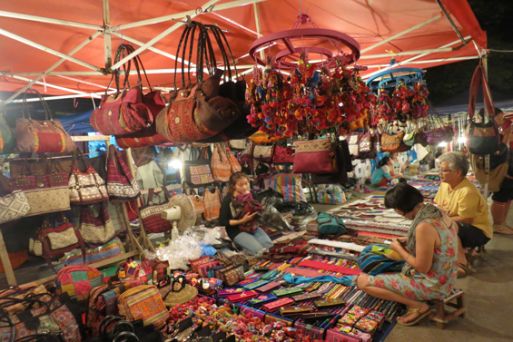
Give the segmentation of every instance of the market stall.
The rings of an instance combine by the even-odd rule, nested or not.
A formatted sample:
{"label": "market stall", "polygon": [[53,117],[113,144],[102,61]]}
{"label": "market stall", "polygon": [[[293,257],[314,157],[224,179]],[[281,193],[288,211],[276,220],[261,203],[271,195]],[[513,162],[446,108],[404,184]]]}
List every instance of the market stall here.
{"label": "market stall", "polygon": [[[4,229],[31,228],[30,236],[20,233],[42,274],[31,274],[31,284],[19,286],[1,231],[0,255],[10,288],[0,294],[0,311],[6,319],[0,323],[1,332],[12,339],[41,338],[40,325],[50,326],[44,333],[68,340],[128,341],[199,340],[206,336],[214,340],[296,341],[300,340],[367,341],[384,339],[405,311],[401,304],[373,297],[356,286],[357,275],[400,272],[406,262],[389,247],[390,239],[409,236],[411,223],[383,204],[383,191],[406,178],[430,200],[437,189],[429,175],[439,148],[464,149],[460,138],[468,123],[456,117],[441,118],[430,109],[424,68],[470,59],[479,59],[471,87],[474,91],[483,84],[487,116],[492,103],[486,79],[485,36],[466,1],[414,1],[407,4],[395,1],[363,5],[357,2],[219,1],[179,3],[158,1],[149,5],[140,1],[65,4],[57,0],[44,3],[29,1],[26,7],[11,2],[0,7],[0,40],[5,48],[0,60],[10,69],[1,71],[0,89],[10,93],[1,101],[0,148],[7,176],[0,177],[0,218]],[[73,97],[91,97],[93,110],[83,115],[88,124],[53,118],[52,101]],[[442,324],[447,323],[441,311],[431,317]],[[470,102],[474,113],[476,91]]]}

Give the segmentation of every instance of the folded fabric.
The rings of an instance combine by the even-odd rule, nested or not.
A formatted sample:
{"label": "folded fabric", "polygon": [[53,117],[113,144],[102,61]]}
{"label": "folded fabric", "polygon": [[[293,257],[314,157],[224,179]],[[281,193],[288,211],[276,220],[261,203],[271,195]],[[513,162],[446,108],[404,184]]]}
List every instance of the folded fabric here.
{"label": "folded fabric", "polygon": [[291,274],[285,274],[282,279],[288,283],[296,285],[305,283],[326,282],[330,282],[347,286],[356,286],[356,276],[344,276],[340,277],[332,276],[320,276],[312,277],[298,276]]}
{"label": "folded fabric", "polygon": [[349,275],[356,275],[360,274],[360,270],[357,268],[352,268],[341,266],[331,264],[323,262],[311,260],[302,260],[298,265],[298,266],[311,268],[323,270],[331,272],[339,273]]}

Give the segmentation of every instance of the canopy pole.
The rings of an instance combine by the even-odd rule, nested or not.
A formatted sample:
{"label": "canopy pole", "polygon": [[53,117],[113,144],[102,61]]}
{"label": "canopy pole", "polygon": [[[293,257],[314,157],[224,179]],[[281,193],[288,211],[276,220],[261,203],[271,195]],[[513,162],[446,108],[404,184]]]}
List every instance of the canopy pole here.
{"label": "canopy pole", "polygon": [[364,53],[369,51],[375,48],[383,45],[389,42],[405,35],[416,30],[428,25],[440,19],[441,18],[441,14],[439,14],[423,22],[413,26],[405,30],[391,36],[379,42],[361,50],[361,54],[363,55]]}
{"label": "canopy pole", "polygon": [[[56,72],[50,72],[45,75],[47,76],[105,76],[102,72],[86,71],[58,71]],[[181,73],[181,68],[176,69],[172,68],[168,69],[146,69],[146,74],[166,74]],[[24,76],[28,76],[28,77],[40,75],[40,73],[34,72],[28,72],[26,73],[18,73],[15,75]],[[237,68],[244,69],[249,69],[254,67],[256,65],[246,64],[241,65],[237,65]],[[12,73],[4,72],[0,72],[0,75],[8,76]],[[131,70],[129,75],[136,75],[138,71]],[[224,66],[218,66],[219,69],[224,69]]]}
{"label": "canopy pole", "polygon": [[[187,16],[194,16],[204,13],[202,12],[198,13],[198,10],[194,9],[196,10],[191,10],[173,14],[144,20],[131,23],[123,24],[113,27],[113,31],[123,30],[165,22],[172,20],[182,19]],[[257,2],[262,2],[267,0],[237,0],[217,5],[213,8],[208,8],[212,5],[205,5],[201,7],[209,11],[210,12],[214,12],[234,8],[243,6]]]}
{"label": "canopy pole", "polygon": [[[181,58],[162,50],[151,46],[147,48],[149,50],[172,60],[178,60],[179,62],[183,62]],[[145,43],[126,35],[118,32],[112,32],[112,34],[133,44],[140,45],[138,46],[143,46]],[[191,67],[196,67],[196,65],[195,64],[191,62]],[[185,63],[190,63],[186,60],[184,60]]]}
{"label": "canopy pole", "polygon": [[[255,19],[255,23],[257,32],[257,38],[258,38],[262,37],[260,23],[259,12],[258,7],[256,2],[254,2],[253,5],[253,10]],[[264,49],[262,49],[259,51],[260,59],[265,62],[265,56]]]}
{"label": "canopy pole", "polygon": [[[28,78],[20,76],[13,74],[9,74],[11,75],[7,75],[8,77],[19,80],[29,82],[30,86],[24,86],[25,90],[27,89],[34,84],[42,85],[47,87],[64,91],[71,93],[79,94],[83,96],[89,96],[90,94],[88,93],[72,89],[56,85],[51,83],[38,81]],[[9,103],[13,101],[12,100],[8,102],[9,99],[2,103],[4,105]],[[100,95],[96,97],[100,98]]]}
{"label": "canopy pole", "polygon": [[[450,57],[435,59],[408,62],[408,64],[413,65],[421,64],[436,63],[450,61],[450,62],[461,61],[477,59],[481,58],[477,55],[475,56]],[[390,66],[390,64],[378,64],[374,65],[366,65],[367,68],[382,68]],[[398,64],[394,64],[395,67]],[[386,70],[384,69],[383,69],[379,71]],[[367,77],[366,75],[365,78]]]}
{"label": "canopy pole", "polygon": [[57,77],[65,79],[79,83],[88,85],[96,87],[103,89],[111,90],[112,91],[116,91],[116,89],[111,87],[107,87],[107,86],[96,83],[83,80],[80,79],[67,76],[60,75],[56,75]]}
{"label": "canopy pole", "polygon": [[386,58],[398,56],[415,55],[423,53],[435,53],[448,52],[452,52],[456,49],[452,48],[441,48],[437,49],[433,49],[415,50],[406,51],[394,52],[379,54],[366,55],[360,56],[360,60],[365,59],[369,59]]}
{"label": "canopy pole", "polygon": [[66,26],[71,27],[81,28],[95,30],[101,30],[102,28],[101,26],[97,25],[83,23],[66,20],[44,17],[31,15],[20,13],[5,11],[0,11],[0,17],[3,17],[17,19],[46,23]]}
{"label": "canopy pole", "polygon": [[[256,36],[257,38],[261,36],[260,35],[258,32],[254,31],[247,27],[231,19],[219,14],[215,12],[212,12],[213,15],[230,24],[251,34]],[[256,4],[257,3],[252,4],[255,6]]]}
{"label": "canopy pole", "polygon": [[0,35],[7,37],[37,49],[41,50],[45,52],[59,57],[70,61],[87,68],[93,70],[100,71],[96,66],[73,57],[71,55],[60,52],[38,43],[8,31],[0,28]]}
{"label": "canopy pole", "polygon": [[112,63],[112,38],[110,28],[110,11],[109,0],[103,0],[103,26],[104,34],[103,32],[104,42],[104,60],[105,64],[104,66],[106,70],[110,70],[110,67]]}
{"label": "canopy pole", "polygon": [[[62,58],[55,63],[43,73],[38,75],[34,80],[28,80],[29,83],[23,87],[13,94],[3,102],[0,102],[0,104],[4,105],[9,103],[19,95],[24,92],[34,84],[54,70],[67,60]],[[101,34],[101,31],[96,31],[96,32],[74,48],[67,54],[70,56],[74,55],[75,53],[79,51],[96,38]]]}
{"label": "canopy pole", "polygon": [[[137,49],[123,58],[112,66],[110,69],[115,70],[134,57],[138,55],[148,48],[167,36],[179,28],[184,25],[184,22],[178,22],[153,38],[149,41],[141,46]],[[208,8],[220,0],[210,0],[200,8]],[[200,13],[196,13],[190,16],[192,18],[196,17]]]}
{"label": "canopy pole", "polygon": [[[374,76],[376,74],[386,70],[392,69],[401,65],[403,65],[411,62],[418,59],[426,56],[430,54],[431,53],[423,53],[392,65],[388,65],[388,66],[373,73],[363,76],[366,78]],[[445,44],[439,47],[440,48],[445,48],[450,47],[461,42],[458,38],[457,40],[451,42],[447,44]],[[469,39],[471,37],[466,35],[465,39]]]}

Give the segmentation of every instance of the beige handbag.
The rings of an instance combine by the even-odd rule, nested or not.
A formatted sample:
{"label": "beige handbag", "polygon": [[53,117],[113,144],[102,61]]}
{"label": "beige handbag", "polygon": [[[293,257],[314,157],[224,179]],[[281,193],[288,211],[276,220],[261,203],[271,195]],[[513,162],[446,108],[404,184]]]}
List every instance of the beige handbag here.
{"label": "beige handbag", "polygon": [[13,192],[4,196],[0,197],[0,224],[16,220],[27,215],[30,210],[30,206],[27,197],[23,191],[13,191]]}
{"label": "beige handbag", "polygon": [[225,147],[221,144],[214,144],[214,148],[211,160],[211,167],[212,175],[215,181],[220,182],[228,182],[232,173],[231,165],[226,152]]}
{"label": "beige handbag", "polygon": [[255,145],[253,151],[253,158],[258,160],[267,161],[271,161],[272,159],[273,152],[274,146],[272,145],[266,146],[268,145]]}

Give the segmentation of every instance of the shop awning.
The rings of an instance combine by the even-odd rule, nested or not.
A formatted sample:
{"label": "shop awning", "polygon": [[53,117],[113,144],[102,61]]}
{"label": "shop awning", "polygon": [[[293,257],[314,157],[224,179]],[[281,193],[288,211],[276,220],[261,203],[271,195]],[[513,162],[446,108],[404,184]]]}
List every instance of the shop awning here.
{"label": "shop awning", "polygon": [[[310,26],[342,31],[357,40],[361,49],[361,57],[357,64],[368,66],[363,76],[388,68],[392,58],[397,65],[423,68],[472,59],[477,59],[487,46],[486,34],[481,28],[466,0],[338,0],[214,0],[208,1],[186,0],[106,0],[100,1],[78,0],[20,0],[0,2],[0,91],[16,91],[31,84],[45,94],[66,96],[98,97],[104,92],[111,76],[103,74],[107,59],[121,42],[128,42],[140,49],[152,86],[171,88],[175,64],[174,56],[184,19],[188,16],[206,23],[216,23],[225,30],[241,73],[248,74],[254,63],[247,53],[252,42],[258,37],[279,31],[293,28],[299,13],[307,13],[311,19]],[[12,100],[3,98],[4,103]]]}

